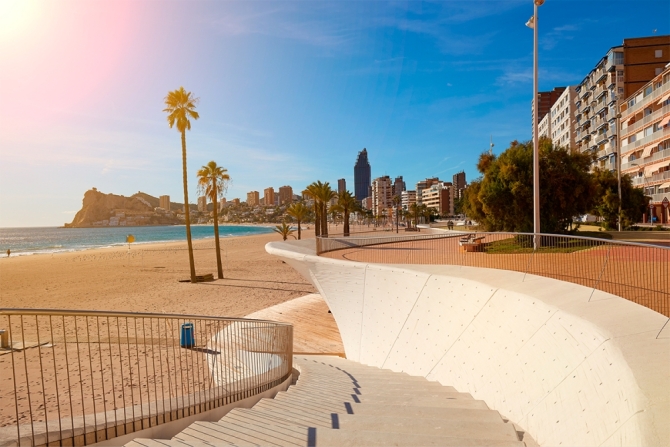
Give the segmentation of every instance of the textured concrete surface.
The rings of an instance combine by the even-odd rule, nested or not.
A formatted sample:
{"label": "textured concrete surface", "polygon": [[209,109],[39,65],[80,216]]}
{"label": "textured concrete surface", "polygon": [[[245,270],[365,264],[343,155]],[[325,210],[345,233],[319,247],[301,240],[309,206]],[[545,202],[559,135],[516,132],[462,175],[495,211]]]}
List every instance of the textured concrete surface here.
{"label": "textured concrete surface", "polygon": [[[263,399],[251,409],[235,409],[220,420],[211,422],[197,421],[170,439],[136,439],[125,445],[135,447],[148,446],[221,445],[248,446],[270,445],[277,446],[500,446],[519,447],[524,446],[514,425],[505,421],[498,412],[487,408],[484,402],[474,400],[467,394],[460,395],[449,388],[436,392],[441,389],[436,383],[420,378],[364,365],[337,357],[325,356],[295,356],[295,366],[301,372],[294,385],[286,392],[279,393],[275,399]],[[433,406],[411,403],[411,394],[397,394],[397,389],[416,391],[415,397],[428,392]],[[455,409],[447,406],[454,401],[476,403],[480,409]],[[388,381],[396,382],[399,388],[391,387],[383,394],[381,386]],[[399,404],[388,404],[389,399]],[[440,406],[440,402],[446,403],[447,407]]]}
{"label": "textured concrete surface", "polygon": [[337,322],[348,358],[369,365],[425,377],[470,394],[525,429],[542,445],[670,445],[670,340],[667,317],[614,295],[575,284],[510,271],[454,266],[368,264],[317,257],[305,241],[298,249],[292,242],[269,243],[265,250],[285,259],[312,282],[329,305]]}

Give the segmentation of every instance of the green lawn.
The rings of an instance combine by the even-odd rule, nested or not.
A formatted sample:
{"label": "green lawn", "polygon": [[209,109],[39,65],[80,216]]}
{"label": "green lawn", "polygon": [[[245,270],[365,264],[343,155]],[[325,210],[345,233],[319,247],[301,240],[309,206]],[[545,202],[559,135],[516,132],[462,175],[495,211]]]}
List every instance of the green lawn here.
{"label": "green lawn", "polygon": [[[533,253],[533,237],[529,235],[524,235],[502,240],[491,242],[485,244],[485,252],[489,254],[502,254]],[[571,253],[591,248],[598,242],[571,239],[542,237],[541,246],[538,253]],[[612,239],[611,235],[599,233],[591,234],[591,232],[581,232],[577,235],[588,237],[596,237],[602,239]]]}

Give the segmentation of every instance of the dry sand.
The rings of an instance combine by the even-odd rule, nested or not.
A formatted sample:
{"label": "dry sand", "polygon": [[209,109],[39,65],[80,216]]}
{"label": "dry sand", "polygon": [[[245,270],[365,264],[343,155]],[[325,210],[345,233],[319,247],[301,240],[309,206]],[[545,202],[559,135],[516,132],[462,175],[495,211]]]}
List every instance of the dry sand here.
{"label": "dry sand", "polygon": [[[281,260],[266,253],[264,247],[267,242],[281,240],[280,234],[247,236],[221,239],[224,279],[211,282],[194,284],[178,282],[189,277],[189,265],[185,242],[174,243],[134,245],[129,249],[122,247],[45,255],[0,258],[0,307],[73,309],[195,314],[199,315],[239,317],[315,291],[314,287]],[[196,274],[213,273],[216,278],[216,257],[213,239],[194,241]],[[313,231],[303,231],[304,237],[313,237]]]}
{"label": "dry sand", "polygon": [[[48,255],[36,255],[0,259],[0,307],[17,308],[38,308],[193,314],[197,315],[258,318],[287,322],[294,325],[294,351],[303,352],[342,353],[343,349],[337,326],[322,298],[314,293],[314,287],[281,260],[266,253],[264,247],[267,242],[282,240],[278,234],[247,236],[221,239],[225,280],[194,284],[179,281],[190,277],[186,243],[149,244],[103,249]],[[0,355],[0,368],[6,373],[13,370],[10,364],[13,358],[19,367],[15,375],[1,373],[0,399],[13,401],[14,379],[18,380],[20,423],[29,423],[32,404],[33,420],[53,419],[57,413],[65,416],[99,411],[106,403],[117,408],[120,401],[140,403],[143,393],[148,400],[159,396],[152,381],[155,374],[164,377],[176,375],[169,365],[152,366],[154,356],[166,358],[170,355],[156,352],[173,347],[174,341],[157,348],[145,341],[129,344],[136,352],[95,342],[90,360],[85,349],[70,345],[70,366],[60,361],[66,359],[62,337],[73,338],[74,325],[55,319],[54,325],[56,336],[52,341],[48,329],[43,328],[41,341],[54,342],[42,348],[33,348],[11,355]],[[216,258],[213,239],[193,241],[197,274],[212,273],[216,276]],[[115,366],[127,369],[136,368],[137,375],[148,379],[135,384],[120,384],[108,374],[103,377],[103,360],[115,358]],[[0,433],[8,430],[16,422],[16,407],[12,404],[0,410]],[[102,338],[94,321],[78,329],[80,336],[104,339],[106,326],[110,321],[102,319]],[[36,341],[31,316],[26,321],[26,340]],[[202,357],[189,352],[195,358],[198,371],[206,369]],[[70,393],[55,394],[55,388],[73,390],[74,403],[69,401]],[[313,237],[313,231],[302,231],[305,238]],[[169,339],[167,328],[157,330]],[[138,396],[124,396],[134,389]],[[26,368],[31,376],[27,381]],[[142,338],[140,333],[131,338]],[[30,354],[30,360],[23,359]]]}

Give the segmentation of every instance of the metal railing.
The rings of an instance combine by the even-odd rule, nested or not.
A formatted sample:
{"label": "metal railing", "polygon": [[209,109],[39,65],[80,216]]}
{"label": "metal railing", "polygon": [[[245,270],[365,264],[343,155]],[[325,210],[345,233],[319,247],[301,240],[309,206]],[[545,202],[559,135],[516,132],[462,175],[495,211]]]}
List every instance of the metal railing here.
{"label": "metal railing", "polygon": [[266,391],[288,379],[292,372],[292,325],[268,321],[184,315],[32,309],[0,309],[0,445],[87,445],[121,436],[217,408]]}
{"label": "metal railing", "polygon": [[538,235],[540,248],[534,249],[534,235],[526,233],[446,233],[415,236],[403,235],[384,237],[317,238],[317,255],[331,258],[370,263],[393,264],[440,264],[509,270],[552,278],[581,285],[613,294],[649,308],[670,317],[670,247],[583,237],[545,234]]}

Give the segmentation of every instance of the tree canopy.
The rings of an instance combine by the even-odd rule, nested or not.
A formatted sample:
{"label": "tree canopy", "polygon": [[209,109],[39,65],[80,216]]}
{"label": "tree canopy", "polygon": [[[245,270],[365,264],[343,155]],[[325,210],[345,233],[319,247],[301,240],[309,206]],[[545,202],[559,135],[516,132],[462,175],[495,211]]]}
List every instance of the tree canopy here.
{"label": "tree canopy", "polygon": [[[591,154],[574,152],[562,147],[555,147],[549,139],[541,138],[540,143],[540,209],[541,231],[545,233],[565,233],[574,230],[573,218],[593,211],[615,223],[618,212],[618,198],[616,173],[597,171],[592,174],[589,170],[593,159]],[[499,157],[486,152],[481,155],[477,167],[483,177],[472,182],[466,191],[463,206],[467,215],[478,222],[488,231],[533,232],[533,146],[532,141],[523,143],[513,142]],[[622,183],[625,217],[632,221],[638,220],[646,204],[642,192],[633,188],[629,177],[623,176]],[[616,201],[612,200],[612,187],[616,196]]]}

